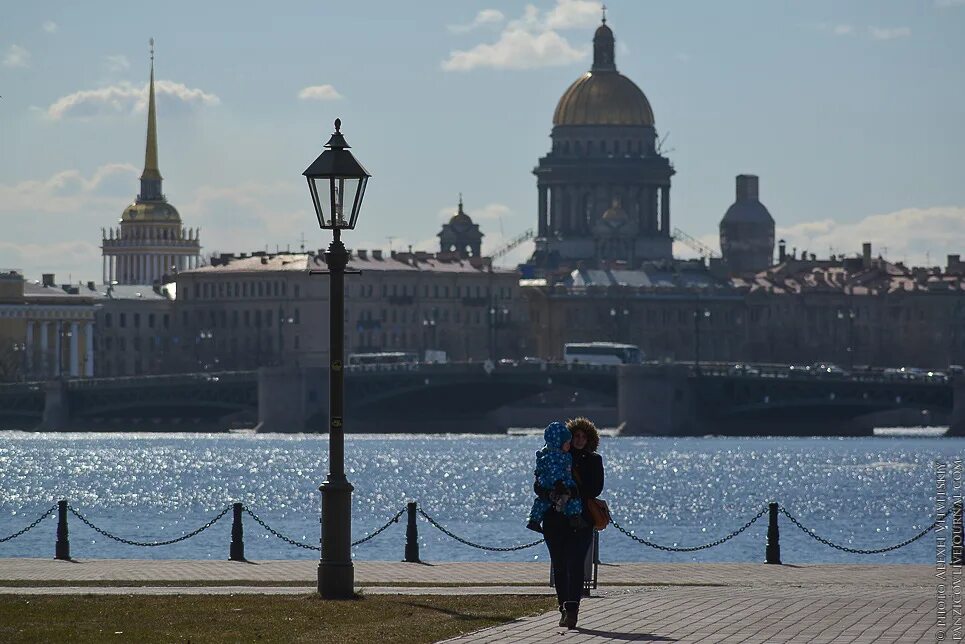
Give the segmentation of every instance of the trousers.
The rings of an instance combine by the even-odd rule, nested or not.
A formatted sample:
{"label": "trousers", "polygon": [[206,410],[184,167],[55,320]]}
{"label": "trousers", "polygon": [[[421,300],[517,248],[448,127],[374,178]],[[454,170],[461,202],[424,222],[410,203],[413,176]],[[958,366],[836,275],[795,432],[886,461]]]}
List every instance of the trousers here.
{"label": "trousers", "polygon": [[592,541],[592,526],[587,526],[575,529],[571,526],[569,518],[551,509],[544,517],[543,530],[552,565],[558,602],[561,605],[567,602],[579,603],[582,596],[585,578],[584,567],[585,558]]}

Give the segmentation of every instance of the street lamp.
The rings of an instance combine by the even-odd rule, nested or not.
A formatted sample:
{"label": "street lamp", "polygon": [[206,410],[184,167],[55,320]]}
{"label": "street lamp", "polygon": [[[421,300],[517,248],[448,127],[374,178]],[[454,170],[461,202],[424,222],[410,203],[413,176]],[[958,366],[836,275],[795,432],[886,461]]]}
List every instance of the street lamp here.
{"label": "street lamp", "polygon": [[856,312],[853,308],[846,311],[837,310],[837,319],[839,320],[848,319],[848,341],[846,350],[848,358],[849,371],[853,371],[854,367],[854,348],[853,344],[854,336],[854,323],[856,316]]}
{"label": "street lamp", "polygon": [[329,473],[320,488],[322,500],[321,529],[321,551],[318,569],[318,592],[325,599],[348,599],[354,597],[354,569],[351,557],[351,494],[353,490],[344,473],[343,381],[344,337],[344,275],[349,256],[340,238],[341,231],[355,228],[369,174],[347,149],[348,145],[340,131],[341,120],[335,119],[335,130],[321,154],[303,173],[307,180],[320,229],[333,230],[333,240],[325,255],[330,281],[329,461]]}
{"label": "street lamp", "polygon": [[293,317],[285,317],[282,311],[278,321],[278,334],[277,357],[279,366],[283,366],[283,343],[284,345],[283,328],[285,324],[289,325],[294,324],[295,321]]}
{"label": "street lamp", "polygon": [[20,363],[20,380],[27,380],[27,347],[26,343],[21,343],[15,342],[10,346],[15,356],[20,356],[13,361]]}
{"label": "street lamp", "polygon": [[509,312],[508,308],[504,307],[500,309],[495,306],[491,306],[489,309],[490,325],[490,360],[495,362],[497,355],[497,331],[498,321],[497,316],[501,312],[503,321],[505,321]]}
{"label": "street lamp", "polygon": [[[611,320],[613,340],[616,341],[621,341],[621,336],[620,329],[622,325],[622,320],[626,320],[629,315],[629,311],[627,308],[623,308],[621,313],[615,308],[611,308],[609,313]],[[622,319],[617,316],[622,315]]]}
{"label": "street lamp", "polygon": [[430,349],[429,344],[431,341],[431,349],[435,350],[437,342],[436,339],[436,328],[437,324],[435,319],[426,318],[422,321],[423,329],[423,355],[421,361],[427,361],[427,351]]}
{"label": "street lamp", "polygon": [[709,320],[711,313],[708,309],[702,309],[698,306],[694,311],[693,315],[694,323],[695,353],[695,372],[698,376],[700,373],[700,337],[701,319],[705,318]]}
{"label": "street lamp", "polygon": [[[207,367],[203,362],[202,358],[203,356],[202,352],[203,350],[202,343],[213,338],[213,331],[209,330],[200,330],[196,340],[196,352],[195,359],[202,371],[206,371]],[[204,353],[208,353],[206,350]]]}

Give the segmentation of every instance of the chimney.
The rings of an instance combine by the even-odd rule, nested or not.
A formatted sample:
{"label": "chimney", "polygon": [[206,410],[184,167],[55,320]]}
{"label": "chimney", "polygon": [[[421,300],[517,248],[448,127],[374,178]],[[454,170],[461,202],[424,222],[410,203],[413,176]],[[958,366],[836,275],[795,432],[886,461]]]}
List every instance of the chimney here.
{"label": "chimney", "polygon": [[42,285],[45,287],[53,287],[55,284],[55,274],[51,273],[43,273],[42,276]]}
{"label": "chimney", "polygon": [[367,250],[363,249],[356,250],[357,256],[360,260],[367,260]]}
{"label": "chimney", "polygon": [[784,239],[780,239],[778,243],[778,249],[779,255],[778,260],[780,264],[786,261],[786,243]]}
{"label": "chimney", "polygon": [[736,201],[758,200],[759,194],[759,178],[755,175],[746,175],[742,174],[737,176],[736,181]]}
{"label": "chimney", "polygon": [[87,284],[87,288],[92,291],[96,290],[95,282],[93,281],[88,281]]}
{"label": "chimney", "polygon": [[871,267],[872,251],[872,244],[869,242],[864,242],[862,245],[862,265],[864,269],[868,269]]}
{"label": "chimney", "polygon": [[377,249],[379,250],[374,250],[372,251],[372,255],[373,259],[381,261],[383,258],[381,249]]}

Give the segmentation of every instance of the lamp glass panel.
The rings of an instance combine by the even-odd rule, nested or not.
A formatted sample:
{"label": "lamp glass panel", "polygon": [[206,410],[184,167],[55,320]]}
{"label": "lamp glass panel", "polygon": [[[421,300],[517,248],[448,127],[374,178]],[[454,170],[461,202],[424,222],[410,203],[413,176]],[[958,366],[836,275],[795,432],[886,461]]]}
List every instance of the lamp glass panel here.
{"label": "lamp glass panel", "polygon": [[330,177],[308,178],[320,227],[327,229],[353,229],[356,223],[361,204],[367,177]]}

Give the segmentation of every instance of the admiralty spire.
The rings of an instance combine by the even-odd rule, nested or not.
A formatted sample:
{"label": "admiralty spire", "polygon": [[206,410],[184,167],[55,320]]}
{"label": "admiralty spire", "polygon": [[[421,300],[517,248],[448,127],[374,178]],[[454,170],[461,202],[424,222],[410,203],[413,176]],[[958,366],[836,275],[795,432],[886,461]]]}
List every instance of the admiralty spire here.
{"label": "admiralty spire", "polygon": [[200,244],[198,230],[185,228],[177,209],[168,202],[162,191],[162,179],[158,162],[158,145],[154,69],[154,43],[151,39],[151,64],[148,94],[148,117],[144,167],[140,180],[140,191],[135,200],[123,212],[118,226],[102,232],[103,278],[105,283],[134,284],[150,285],[178,271],[199,266]]}

